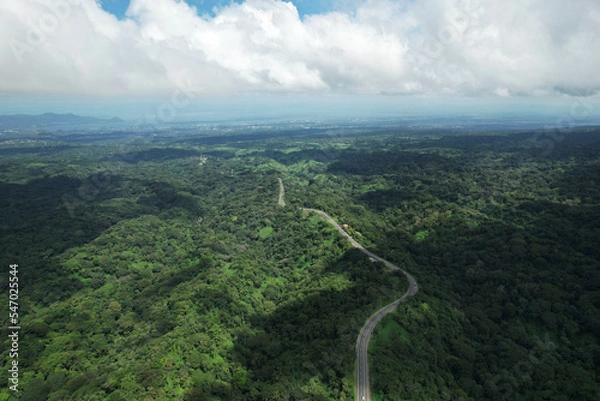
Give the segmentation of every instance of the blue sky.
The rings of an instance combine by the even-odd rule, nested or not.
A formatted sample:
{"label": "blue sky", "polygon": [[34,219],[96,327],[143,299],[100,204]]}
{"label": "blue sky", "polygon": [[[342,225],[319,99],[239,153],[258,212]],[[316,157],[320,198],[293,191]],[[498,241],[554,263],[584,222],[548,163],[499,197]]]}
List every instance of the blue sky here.
{"label": "blue sky", "polygon": [[0,1],[0,113],[53,112],[76,110],[81,113],[134,118],[176,106],[177,118],[208,113],[227,113],[228,104],[240,110],[281,109],[282,116],[295,106],[309,112],[346,109],[348,114],[383,111],[400,116],[412,110],[443,113],[447,110],[468,112],[483,103],[490,110],[537,110],[571,114],[571,107],[585,102],[584,110],[600,114],[600,3],[596,0],[419,0],[296,0],[292,3],[279,0],[150,0],[46,0]]}
{"label": "blue sky", "polygon": [[[293,0],[292,2],[296,7],[301,17],[327,12],[333,10],[338,6],[342,5],[341,1],[325,0]],[[214,10],[229,5],[234,0],[185,0],[190,5],[196,7],[200,15],[206,14],[210,16],[214,16]],[[101,0],[101,5],[103,9],[113,14],[121,19],[125,17],[125,13],[131,0]],[[241,0],[237,0],[236,3],[241,3]]]}

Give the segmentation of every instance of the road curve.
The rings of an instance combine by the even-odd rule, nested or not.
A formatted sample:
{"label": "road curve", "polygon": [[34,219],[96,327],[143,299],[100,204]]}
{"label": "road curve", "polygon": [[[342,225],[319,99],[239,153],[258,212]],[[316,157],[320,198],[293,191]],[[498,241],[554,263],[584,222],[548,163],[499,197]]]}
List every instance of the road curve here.
{"label": "road curve", "polygon": [[369,318],[361,330],[358,337],[356,345],[357,358],[356,363],[356,379],[355,388],[356,400],[365,401],[371,401],[369,368],[368,363],[368,346],[372,333],[379,322],[389,313],[396,309],[400,302],[404,302],[408,296],[413,296],[418,290],[418,286],[415,279],[408,273],[401,269],[400,270],[406,275],[409,281],[409,288],[405,294],[400,298],[377,311]]}
{"label": "road curve", "polygon": [[[317,213],[337,229],[343,236],[347,238],[352,245],[375,260],[382,263],[391,270],[400,270],[407,278],[409,283],[409,287],[405,294],[400,298],[375,312],[367,321],[360,331],[356,345],[356,354],[357,352],[356,366],[355,401],[371,401],[369,368],[368,365],[368,345],[374,329],[384,316],[396,309],[399,303],[403,302],[410,296],[414,296],[418,291],[418,285],[414,277],[404,270],[384,259],[374,254],[365,248],[346,232],[339,224],[323,211],[317,209],[305,208],[301,208],[302,210]],[[279,205],[286,206],[283,200],[284,192],[284,187],[282,179],[278,178],[280,186]]]}
{"label": "road curve", "polygon": [[409,287],[405,294],[400,298],[377,311],[369,318],[361,330],[357,339],[356,348],[357,357],[356,368],[355,399],[358,401],[371,401],[370,386],[370,380],[368,362],[368,345],[374,329],[384,316],[396,309],[400,302],[404,302],[408,297],[416,294],[418,290],[418,285],[414,277],[404,270],[367,250],[345,231],[342,227],[323,211],[309,208],[300,208],[303,210],[316,213],[320,215],[337,229],[342,235],[348,239],[353,246],[377,261],[382,262],[386,266],[392,270],[399,270],[406,276],[409,282]]}

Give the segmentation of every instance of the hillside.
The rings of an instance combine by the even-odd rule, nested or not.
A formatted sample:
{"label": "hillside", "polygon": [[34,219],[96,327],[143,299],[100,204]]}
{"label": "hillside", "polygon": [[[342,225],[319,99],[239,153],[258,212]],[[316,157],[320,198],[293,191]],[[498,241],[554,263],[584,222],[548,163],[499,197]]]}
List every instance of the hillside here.
{"label": "hillside", "polygon": [[[394,131],[310,130],[264,135],[196,133],[156,136],[131,134],[91,140],[76,133],[55,138],[29,132],[27,142],[0,145],[1,265],[19,264],[19,394],[0,389],[0,400],[351,400],[354,396],[355,343],[361,326],[374,311],[399,297],[409,286],[403,274],[391,272],[354,248],[319,215],[302,211],[300,207],[324,210],[367,248],[411,273],[419,281],[419,292],[382,321],[376,329],[370,351],[373,396],[383,400],[590,400],[598,398],[600,278],[600,129],[576,128],[548,151],[544,137],[538,132],[419,133],[398,128]],[[7,383],[10,346],[7,325],[3,326],[2,379]],[[278,205],[279,176],[285,181],[285,208]],[[0,283],[7,289],[9,274],[3,274]]]}

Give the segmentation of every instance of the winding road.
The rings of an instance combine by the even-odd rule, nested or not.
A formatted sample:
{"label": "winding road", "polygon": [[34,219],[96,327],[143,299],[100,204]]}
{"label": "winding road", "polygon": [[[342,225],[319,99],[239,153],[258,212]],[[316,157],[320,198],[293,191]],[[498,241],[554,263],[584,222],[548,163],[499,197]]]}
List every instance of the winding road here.
{"label": "winding road", "polygon": [[[369,368],[368,363],[368,345],[374,329],[381,320],[389,313],[396,309],[398,305],[409,297],[415,295],[418,291],[418,285],[414,277],[404,270],[367,250],[345,231],[339,224],[323,211],[309,208],[300,208],[303,210],[316,213],[321,216],[338,230],[342,235],[348,239],[353,246],[377,261],[381,262],[391,270],[400,270],[407,278],[409,283],[409,287],[405,294],[400,298],[375,312],[367,321],[361,330],[358,337],[356,345],[356,351],[357,355],[356,366],[355,399],[358,401],[371,401]],[[283,199],[284,193],[284,188],[282,179],[278,178],[280,186],[279,205],[286,206]]]}

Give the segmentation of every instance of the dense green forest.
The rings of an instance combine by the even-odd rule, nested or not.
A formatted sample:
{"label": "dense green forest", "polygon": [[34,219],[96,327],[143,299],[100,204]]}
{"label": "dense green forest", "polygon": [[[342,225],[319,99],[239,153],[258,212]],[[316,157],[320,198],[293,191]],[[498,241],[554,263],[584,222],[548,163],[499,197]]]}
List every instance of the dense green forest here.
{"label": "dense green forest", "polygon": [[[325,210],[364,246],[411,273],[419,282],[420,292],[379,323],[371,342],[370,359],[373,396],[379,400],[600,400],[600,128],[574,128],[558,136],[540,132],[483,132],[394,129],[237,129],[222,130],[165,130],[154,132],[3,132],[0,144],[0,262],[5,268],[0,281],[8,289],[9,265],[19,264],[19,393],[1,387],[0,400],[240,400],[354,400],[355,340],[364,322],[376,310],[405,293],[408,280],[400,273],[390,272],[355,249],[320,216],[299,210],[301,206]],[[1,381],[9,383],[9,324],[3,324]],[[286,207],[278,206],[279,176],[285,181]],[[2,297],[8,306],[8,291]]]}

